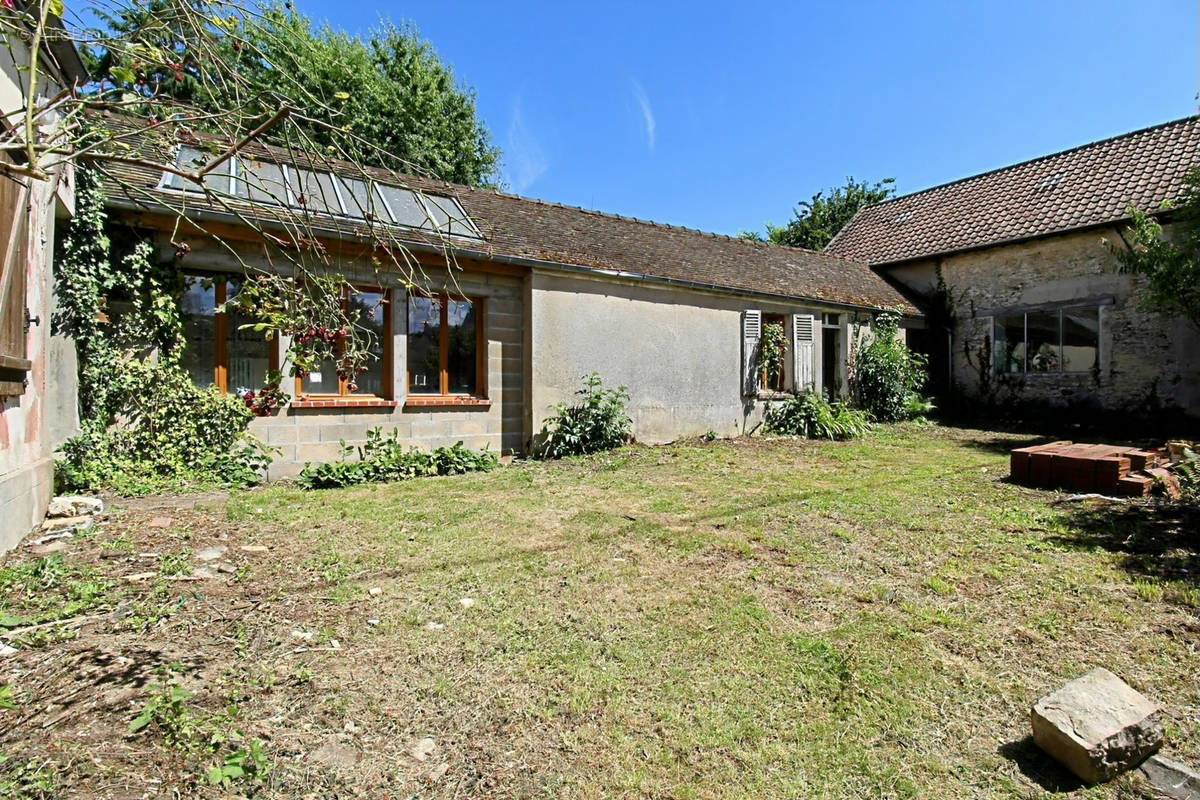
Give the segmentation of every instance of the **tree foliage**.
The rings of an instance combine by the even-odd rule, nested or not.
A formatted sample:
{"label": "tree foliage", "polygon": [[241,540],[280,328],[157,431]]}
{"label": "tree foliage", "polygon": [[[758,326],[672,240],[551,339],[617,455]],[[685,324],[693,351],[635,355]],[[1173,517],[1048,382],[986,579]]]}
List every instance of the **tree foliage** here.
{"label": "tree foliage", "polygon": [[[384,22],[364,40],[324,25],[317,28],[309,18],[278,5],[266,7],[257,22],[220,39],[218,56],[237,68],[240,80],[225,80],[221,73],[202,69],[202,61],[215,55],[198,48],[191,14],[176,0],[152,0],[102,15],[107,27],[97,32],[96,44],[83,49],[95,77],[112,86],[149,97],[168,97],[214,114],[244,104],[249,113],[268,114],[282,104],[303,111],[297,123],[317,147],[345,146],[341,156],[369,166],[396,167],[398,159],[408,170],[427,173],[444,180],[471,185],[492,185],[500,156],[484,123],[477,116],[475,93],[461,82],[413,27]],[[171,53],[171,60],[142,59],[141,52]],[[273,131],[263,138],[278,144],[287,143],[283,131]],[[207,0],[189,0],[198,13],[211,12]],[[155,105],[147,103],[146,110],[154,114]]]}
{"label": "tree foliage", "polygon": [[1130,207],[1131,224],[1123,231],[1124,244],[1112,248],[1122,273],[1144,276],[1146,280],[1142,301],[1143,308],[1166,314],[1182,316],[1200,328],[1200,169],[1191,172],[1186,180],[1184,194],[1177,204],[1167,207],[1176,226],[1171,238],[1164,237],[1162,227],[1154,216]]}
{"label": "tree foliage", "polygon": [[742,232],[741,237],[755,241],[767,241],[774,244],[816,250],[822,250],[861,208],[887,199],[894,194],[894,179],[888,178],[873,184],[849,177],[845,186],[831,188],[828,194],[819,191],[809,201],[801,201],[793,212],[793,219],[783,226],[776,226],[768,222],[766,237],[756,232]]}

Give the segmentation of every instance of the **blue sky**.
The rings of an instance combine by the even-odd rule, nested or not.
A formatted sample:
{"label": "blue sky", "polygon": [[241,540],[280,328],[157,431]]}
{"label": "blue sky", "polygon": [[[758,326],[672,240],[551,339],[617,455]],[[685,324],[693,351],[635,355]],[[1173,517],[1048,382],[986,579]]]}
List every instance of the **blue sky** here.
{"label": "blue sky", "polygon": [[413,22],[462,79],[477,90],[480,113],[504,153],[503,177],[510,191],[551,201],[729,234],[787,220],[796,202],[851,175],[864,180],[894,177],[903,193],[1197,112],[1198,25],[1196,0],[1079,1],[1049,0],[722,3],[694,2],[416,2],[392,6],[330,0],[296,0],[297,10],[351,32],[363,32],[383,16]]}

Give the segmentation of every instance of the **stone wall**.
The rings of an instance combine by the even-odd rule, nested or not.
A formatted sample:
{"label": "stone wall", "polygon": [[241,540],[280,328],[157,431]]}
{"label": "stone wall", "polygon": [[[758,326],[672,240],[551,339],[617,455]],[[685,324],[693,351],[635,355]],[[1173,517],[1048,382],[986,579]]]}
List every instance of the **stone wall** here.
{"label": "stone wall", "polygon": [[[1115,227],[1043,238],[1039,240],[949,256],[941,260],[942,275],[954,298],[955,328],[951,345],[953,377],[956,391],[967,397],[986,399],[1005,404],[1029,403],[1114,411],[1150,410],[1155,404],[1200,416],[1200,332],[1183,319],[1166,317],[1139,308],[1141,278],[1118,274],[1115,259],[1105,241],[1121,243]],[[1070,303],[1093,299],[1100,308],[1099,369],[1084,373],[1032,373],[1022,377],[988,374],[980,378],[981,350],[991,335],[994,310]],[[887,270],[890,277],[928,296],[936,282],[936,262],[924,261]],[[990,357],[983,354],[983,364],[990,364]]]}

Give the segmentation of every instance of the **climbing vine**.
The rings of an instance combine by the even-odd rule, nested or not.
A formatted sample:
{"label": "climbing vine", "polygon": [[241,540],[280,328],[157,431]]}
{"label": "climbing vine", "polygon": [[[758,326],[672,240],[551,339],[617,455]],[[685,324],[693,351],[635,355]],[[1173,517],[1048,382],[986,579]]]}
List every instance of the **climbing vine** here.
{"label": "climbing vine", "polygon": [[241,399],[195,385],[180,363],[184,347],[180,300],[183,284],[177,264],[156,260],[152,246],[130,230],[110,226],[105,213],[103,192],[94,176],[84,169],[78,176],[76,215],[64,236],[54,271],[59,307],[52,320],[54,332],[74,338],[79,364],[80,434],[63,444],[57,475],[62,489],[108,489],[127,494],[214,484],[240,486],[256,483],[270,460],[269,451],[245,431],[253,413]]}

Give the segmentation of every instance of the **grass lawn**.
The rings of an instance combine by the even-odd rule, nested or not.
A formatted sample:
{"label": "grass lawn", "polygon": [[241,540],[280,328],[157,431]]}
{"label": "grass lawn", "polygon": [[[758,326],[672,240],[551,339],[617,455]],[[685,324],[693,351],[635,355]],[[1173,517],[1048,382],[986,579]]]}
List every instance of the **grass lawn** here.
{"label": "grass lawn", "polygon": [[[847,443],[749,439],[630,449],[586,459],[516,465],[485,474],[313,493],[282,485],[224,497],[120,502],[107,521],[43,562],[22,547],[0,570],[0,618],[20,652],[0,659],[0,754],[0,798],[20,787],[66,797],[221,796],[246,792],[265,797],[1025,798],[1066,790],[1071,797],[1153,797],[1133,777],[1082,789],[1026,742],[1028,706],[1041,694],[1095,666],[1106,666],[1166,706],[1170,753],[1190,761],[1200,745],[1196,676],[1200,559],[1195,527],[1151,507],[1063,502],[1063,495],[1007,484],[1007,450],[1029,439],[974,430],[896,427]],[[212,766],[232,765],[225,789],[201,782]],[[214,544],[228,549],[209,563],[198,558]]]}

